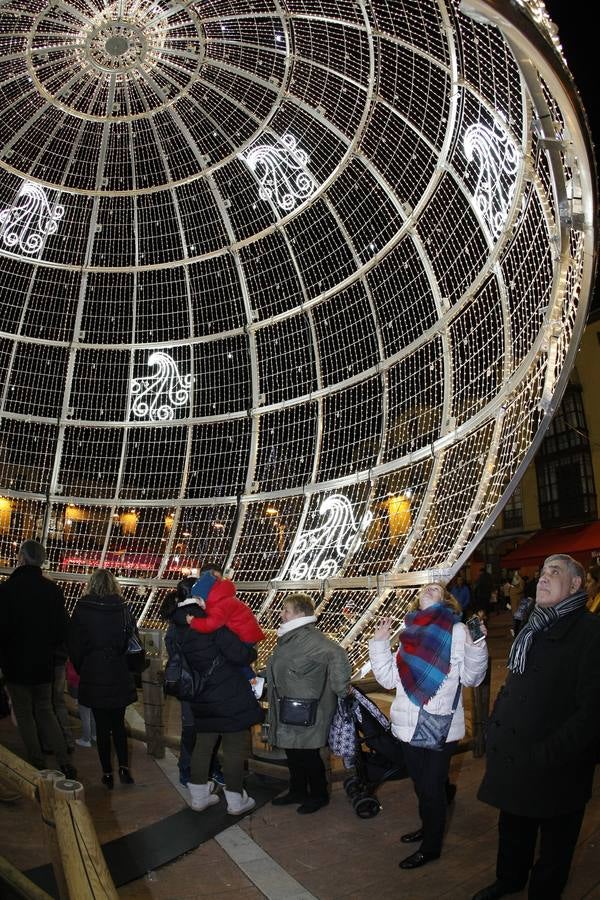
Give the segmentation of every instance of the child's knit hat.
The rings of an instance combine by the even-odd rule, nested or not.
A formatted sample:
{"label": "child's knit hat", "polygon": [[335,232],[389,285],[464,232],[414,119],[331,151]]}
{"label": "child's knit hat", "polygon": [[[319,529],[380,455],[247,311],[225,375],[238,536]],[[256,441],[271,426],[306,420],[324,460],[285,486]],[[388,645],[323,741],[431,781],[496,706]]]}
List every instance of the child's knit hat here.
{"label": "child's knit hat", "polygon": [[192,597],[201,599],[206,601],[209,593],[217,579],[209,571],[205,571],[198,578],[192,588]]}

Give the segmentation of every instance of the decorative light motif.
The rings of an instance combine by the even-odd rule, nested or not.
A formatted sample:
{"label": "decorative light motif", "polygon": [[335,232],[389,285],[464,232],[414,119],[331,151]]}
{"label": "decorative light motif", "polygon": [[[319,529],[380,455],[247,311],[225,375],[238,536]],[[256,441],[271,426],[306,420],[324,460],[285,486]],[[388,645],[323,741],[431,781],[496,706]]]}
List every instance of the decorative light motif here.
{"label": "decorative light motif", "polygon": [[324,523],[315,529],[302,532],[297,539],[289,568],[288,576],[289,580],[299,580],[326,579],[336,574],[349,554],[357,549],[361,542],[360,536],[372,521],[372,515],[368,510],[358,524],[355,520],[351,503],[345,495],[335,494],[324,499],[319,509],[319,515],[328,517]]}
{"label": "decorative light motif", "polygon": [[299,147],[296,138],[289,132],[281,137],[281,146],[270,144],[255,145],[245,154],[240,155],[251,170],[256,174],[260,181],[259,196],[264,200],[273,200],[279,207],[288,212],[314,192],[316,185],[311,176],[305,172],[305,168],[309,160],[307,153]]}
{"label": "decorative light motif", "polygon": [[59,221],[64,216],[64,207],[60,205],[51,207],[45,190],[39,185],[25,180],[19,190],[12,206],[4,208],[0,213],[0,234],[4,245],[11,249],[17,246],[25,254],[34,255],[39,253],[47,236],[56,233]]}
{"label": "decorative light motif", "polygon": [[147,43],[142,30],[131,23],[119,20],[113,21],[103,21],[92,30],[87,40],[87,49],[92,63],[102,70],[108,72],[121,71],[139,64],[144,59]]}
{"label": "decorative light motif", "polygon": [[135,418],[156,421],[172,420],[174,416],[174,411],[188,403],[193,379],[191,375],[181,375],[173,358],[167,353],[160,351],[155,351],[149,357],[147,363],[148,367],[154,367],[157,371],[149,376],[133,379],[131,390],[132,398],[131,413]]}
{"label": "decorative light motif", "polygon": [[475,160],[479,167],[474,197],[476,203],[493,237],[498,237],[506,222],[516,186],[516,177],[519,167],[519,155],[508,135],[496,123],[493,129],[477,122],[467,128],[464,137],[464,152],[469,163]]}

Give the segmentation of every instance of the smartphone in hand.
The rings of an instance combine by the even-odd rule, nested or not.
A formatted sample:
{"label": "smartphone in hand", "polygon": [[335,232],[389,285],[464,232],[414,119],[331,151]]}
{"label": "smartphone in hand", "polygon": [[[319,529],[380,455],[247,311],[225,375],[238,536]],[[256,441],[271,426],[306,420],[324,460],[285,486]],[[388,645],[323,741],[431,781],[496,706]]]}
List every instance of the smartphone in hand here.
{"label": "smartphone in hand", "polygon": [[475,644],[485,639],[485,635],[482,630],[481,626],[482,624],[481,619],[475,615],[467,620],[466,624],[474,644]]}

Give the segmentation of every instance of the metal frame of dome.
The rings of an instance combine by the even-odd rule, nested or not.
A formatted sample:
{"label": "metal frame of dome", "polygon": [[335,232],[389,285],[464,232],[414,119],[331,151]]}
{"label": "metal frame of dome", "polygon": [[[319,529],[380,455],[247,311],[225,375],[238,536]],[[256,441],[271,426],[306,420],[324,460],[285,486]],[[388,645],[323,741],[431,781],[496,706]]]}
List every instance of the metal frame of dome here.
{"label": "metal frame of dome", "polygon": [[293,585],[314,593],[325,628],[342,640],[357,662],[365,651],[358,639],[375,614],[387,613],[398,623],[417,586],[429,578],[449,577],[465,561],[531,459],[568,377],[583,326],[593,273],[596,188],[591,143],[582,109],[543,3],[433,0],[207,0],[178,5],[166,1],[4,0],[0,5],[0,277],[5,325],[0,337],[3,468],[0,477],[0,551],[8,564],[18,539],[39,532],[72,603],[90,566],[102,563],[120,571],[142,623],[155,623],[157,602],[179,572],[205,558],[222,558],[266,626],[275,624],[281,592]]}

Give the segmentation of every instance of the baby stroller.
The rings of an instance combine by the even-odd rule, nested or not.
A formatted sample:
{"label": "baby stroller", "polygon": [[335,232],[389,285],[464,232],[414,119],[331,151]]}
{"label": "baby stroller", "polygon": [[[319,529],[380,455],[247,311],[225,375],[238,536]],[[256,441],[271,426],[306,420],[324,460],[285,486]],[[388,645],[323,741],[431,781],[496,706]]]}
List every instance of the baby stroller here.
{"label": "baby stroller", "polygon": [[332,723],[329,739],[329,745],[332,752],[342,757],[346,768],[354,768],[354,773],[344,780],[343,787],[358,817],[367,819],[376,816],[382,807],[374,793],[380,784],[389,780],[399,780],[408,776],[400,741],[393,736],[389,720],[365,694],[353,687],[346,698],[338,703],[338,708]]}

